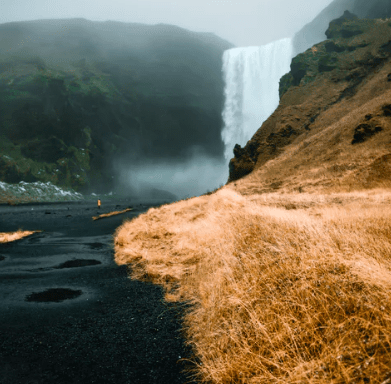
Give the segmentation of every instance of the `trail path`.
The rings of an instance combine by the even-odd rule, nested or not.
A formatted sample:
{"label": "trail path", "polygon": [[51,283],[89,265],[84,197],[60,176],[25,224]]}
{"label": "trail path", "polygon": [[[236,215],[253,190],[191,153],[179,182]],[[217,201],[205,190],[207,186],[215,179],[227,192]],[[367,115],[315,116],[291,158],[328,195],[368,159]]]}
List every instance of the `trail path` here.
{"label": "trail path", "polygon": [[[185,363],[181,359],[189,356],[180,333],[180,308],[166,305],[163,301],[161,288],[152,285],[130,280],[127,276],[126,267],[118,267],[113,260],[112,234],[126,217],[133,217],[147,210],[148,206],[138,206],[125,214],[93,222],[91,218],[98,211],[93,203],[80,202],[76,203],[47,204],[11,207],[0,205],[0,232],[19,229],[40,229],[45,231],[14,243],[0,244],[0,384],[51,383],[136,383],[183,384],[187,379],[182,372]],[[128,208],[123,202],[104,207],[101,213],[111,210]]]}

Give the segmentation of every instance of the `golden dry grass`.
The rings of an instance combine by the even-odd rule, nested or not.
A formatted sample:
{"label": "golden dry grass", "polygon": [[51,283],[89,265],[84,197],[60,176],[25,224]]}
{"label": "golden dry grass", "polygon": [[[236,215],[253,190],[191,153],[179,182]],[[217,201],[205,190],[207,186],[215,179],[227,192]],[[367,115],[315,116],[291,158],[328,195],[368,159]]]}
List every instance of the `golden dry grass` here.
{"label": "golden dry grass", "polygon": [[125,213],[132,210],[132,208],[127,208],[127,209],[120,211],[114,211],[109,213],[98,215],[100,216],[93,216],[92,218],[94,221],[100,219],[116,215]]}
{"label": "golden dry grass", "polygon": [[391,383],[391,191],[382,189],[347,193],[323,194],[275,194],[242,196],[229,184],[210,196],[203,196],[155,208],[126,223],[117,230],[115,237],[116,260],[118,264],[132,263],[132,277],[162,284],[166,289],[166,299],[192,303],[185,317],[185,335],[195,354],[197,369],[194,373],[202,383]]}
{"label": "golden dry grass", "polygon": [[15,232],[9,232],[3,233],[5,232],[0,233],[0,243],[5,243],[15,241],[31,235],[35,233],[38,233],[42,231],[25,231],[19,230]]}

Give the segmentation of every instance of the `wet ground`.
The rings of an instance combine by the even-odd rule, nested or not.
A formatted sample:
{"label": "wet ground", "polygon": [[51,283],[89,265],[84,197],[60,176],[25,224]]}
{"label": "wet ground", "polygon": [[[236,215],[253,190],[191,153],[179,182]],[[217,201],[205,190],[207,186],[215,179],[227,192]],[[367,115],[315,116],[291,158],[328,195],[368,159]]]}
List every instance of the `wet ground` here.
{"label": "wet ground", "polygon": [[[0,206],[0,232],[9,232],[21,228],[25,230],[43,230],[43,232],[13,243],[0,244],[0,384],[41,383],[137,383],[182,384],[190,381],[183,371],[190,352],[185,346],[180,330],[183,311],[180,307],[164,304],[161,289],[155,285],[129,280],[126,266],[117,266],[113,260],[113,233],[125,218],[133,218],[158,202],[141,205],[123,201],[102,202],[102,208],[99,212],[94,202],[82,202],[12,206]],[[94,221],[91,216],[115,210],[121,210],[133,205],[133,210],[124,214]]]}

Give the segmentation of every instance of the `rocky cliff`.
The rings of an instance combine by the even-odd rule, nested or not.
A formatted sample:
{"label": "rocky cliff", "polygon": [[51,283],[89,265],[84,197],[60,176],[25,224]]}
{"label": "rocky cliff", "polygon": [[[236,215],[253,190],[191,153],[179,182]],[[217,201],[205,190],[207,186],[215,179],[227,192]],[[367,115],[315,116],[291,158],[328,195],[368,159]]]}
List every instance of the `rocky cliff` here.
{"label": "rocky cliff", "polygon": [[243,183],[253,183],[249,191],[296,190],[332,189],[369,188],[391,184],[391,21],[380,19],[361,19],[346,11],[342,17],[331,22],[326,32],[328,39],[292,59],[291,71],[280,80],[280,104],[273,114],[268,118],[243,149],[237,145],[230,163],[229,183],[249,175]]}
{"label": "rocky cliff", "polygon": [[220,135],[224,85],[221,75],[222,53],[233,45],[212,34],[191,32],[175,26],[133,24],[114,22],[93,22],[82,19],[67,19],[8,23],[0,25],[0,48],[2,52],[0,63],[0,181],[14,183],[23,180],[48,182],[82,191],[94,190],[109,191],[113,186],[116,173],[112,165],[120,160],[129,165],[142,162],[146,158],[184,160],[190,149],[196,146],[210,156],[223,157],[223,145]]}
{"label": "rocky cliff", "polygon": [[342,15],[345,9],[361,18],[384,18],[391,17],[391,4],[389,0],[334,0],[312,21],[306,25],[295,35],[293,43],[295,54],[301,53],[310,47],[326,39],[325,32],[330,21]]}

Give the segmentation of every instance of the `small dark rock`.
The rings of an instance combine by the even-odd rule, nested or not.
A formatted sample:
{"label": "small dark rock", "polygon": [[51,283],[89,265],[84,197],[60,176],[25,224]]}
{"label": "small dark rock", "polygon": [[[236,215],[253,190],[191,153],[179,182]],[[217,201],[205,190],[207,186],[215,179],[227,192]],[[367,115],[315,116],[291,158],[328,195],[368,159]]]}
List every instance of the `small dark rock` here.
{"label": "small dark rock", "polygon": [[0,256],[0,261],[6,260],[5,259],[5,257],[1,255]]}
{"label": "small dark rock", "polygon": [[45,211],[45,214],[51,214],[51,212],[49,211]]}
{"label": "small dark rock", "polygon": [[365,115],[365,120],[367,121],[371,120],[373,116],[371,115],[373,114],[369,114]]}
{"label": "small dark rock", "polygon": [[235,158],[240,158],[243,154],[245,152],[244,148],[243,148],[238,144],[237,143],[234,147],[233,151]]}
{"label": "small dark rock", "polygon": [[390,72],[387,76],[387,81],[390,82],[391,82],[391,74]]}
{"label": "small dark rock", "polygon": [[390,115],[391,117],[391,105],[389,104],[390,105],[385,105],[382,107],[384,115],[385,116],[389,117]]}
{"label": "small dark rock", "polygon": [[355,130],[354,136],[352,141],[351,144],[355,144],[364,142],[375,134],[381,131],[382,131],[382,127],[372,127],[368,124],[360,124]]}

